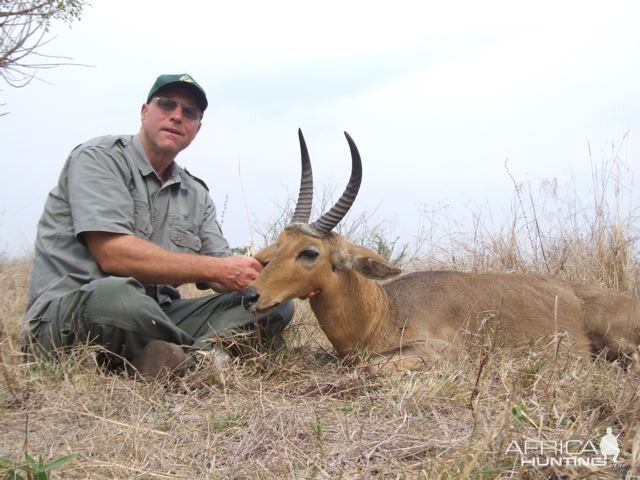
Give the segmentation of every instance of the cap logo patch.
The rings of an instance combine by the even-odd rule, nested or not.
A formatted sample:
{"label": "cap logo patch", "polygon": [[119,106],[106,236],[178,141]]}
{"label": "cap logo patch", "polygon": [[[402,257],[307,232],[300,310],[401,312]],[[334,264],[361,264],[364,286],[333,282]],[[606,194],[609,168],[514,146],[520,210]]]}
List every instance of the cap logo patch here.
{"label": "cap logo patch", "polygon": [[187,82],[190,83],[194,83],[194,80],[188,75],[182,75],[179,79],[179,81]]}

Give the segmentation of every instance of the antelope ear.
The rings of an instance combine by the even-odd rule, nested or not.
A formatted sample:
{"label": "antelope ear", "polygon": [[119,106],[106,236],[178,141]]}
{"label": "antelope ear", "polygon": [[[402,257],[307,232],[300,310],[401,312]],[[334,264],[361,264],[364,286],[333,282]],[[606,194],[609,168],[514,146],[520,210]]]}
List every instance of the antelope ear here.
{"label": "antelope ear", "polygon": [[276,248],[275,243],[264,248],[255,254],[254,257],[257,260],[264,266],[265,266],[269,263],[275,252]]}
{"label": "antelope ear", "polygon": [[382,258],[376,258],[368,256],[356,257],[353,266],[354,269],[366,277],[371,279],[382,280],[392,277],[401,273],[400,269],[392,265]]}
{"label": "antelope ear", "polygon": [[339,250],[332,257],[334,264],[338,269],[343,270],[351,269],[356,271],[370,279],[382,280],[399,274],[401,270],[391,264],[385,259],[374,251],[364,247],[352,244],[348,244],[345,242]]}

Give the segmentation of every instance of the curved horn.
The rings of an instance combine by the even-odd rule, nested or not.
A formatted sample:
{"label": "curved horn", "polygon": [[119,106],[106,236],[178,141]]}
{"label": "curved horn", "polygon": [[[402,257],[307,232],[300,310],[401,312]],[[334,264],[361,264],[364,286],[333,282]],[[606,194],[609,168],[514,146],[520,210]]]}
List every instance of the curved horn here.
{"label": "curved horn", "polygon": [[302,170],[301,171],[301,179],[299,195],[291,222],[292,223],[308,223],[311,211],[313,194],[313,183],[312,170],[308,150],[301,129],[298,129],[298,133],[300,145]]}
{"label": "curved horn", "polygon": [[347,186],[344,192],[336,204],[327,212],[312,224],[315,229],[325,234],[330,232],[344,217],[351,207],[358,193],[362,177],[362,167],[360,155],[354,142],[348,133],[344,132],[350,148],[352,160],[352,167],[351,176]]}

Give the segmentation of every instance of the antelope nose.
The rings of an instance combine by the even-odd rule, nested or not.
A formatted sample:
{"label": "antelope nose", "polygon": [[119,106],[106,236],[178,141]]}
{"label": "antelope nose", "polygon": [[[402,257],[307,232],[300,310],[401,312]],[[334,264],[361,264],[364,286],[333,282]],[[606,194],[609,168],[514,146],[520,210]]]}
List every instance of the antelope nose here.
{"label": "antelope nose", "polygon": [[242,304],[245,309],[251,311],[258,301],[260,296],[254,286],[249,286],[244,289],[243,295]]}

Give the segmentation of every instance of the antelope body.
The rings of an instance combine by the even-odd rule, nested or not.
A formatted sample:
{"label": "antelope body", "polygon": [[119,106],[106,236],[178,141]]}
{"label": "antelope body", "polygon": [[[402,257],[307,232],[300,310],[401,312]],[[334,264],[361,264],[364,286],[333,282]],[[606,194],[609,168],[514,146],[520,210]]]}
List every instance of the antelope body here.
{"label": "antelope body", "polygon": [[637,368],[640,339],[640,307],[633,297],[604,289],[576,284],[549,277],[535,275],[500,273],[479,274],[444,271],[426,271],[407,274],[383,284],[375,282],[398,275],[400,271],[372,250],[353,244],[343,237],[331,231],[344,216],[355,199],[361,181],[361,160],[355,144],[346,133],[352,156],[352,175],[346,190],[335,206],[314,223],[308,224],[312,194],[311,166],[304,139],[299,131],[302,159],[302,176],[300,194],[291,224],[286,227],[275,243],[260,251],[256,257],[265,267],[255,282],[245,290],[244,303],[247,309],[261,311],[293,298],[309,298],[311,307],[322,329],[340,356],[344,357],[364,351],[370,353],[372,369],[417,369],[443,357],[454,357],[489,327],[498,343],[514,346],[551,334],[565,332],[575,352],[584,356],[604,351],[608,358],[632,358]]}

